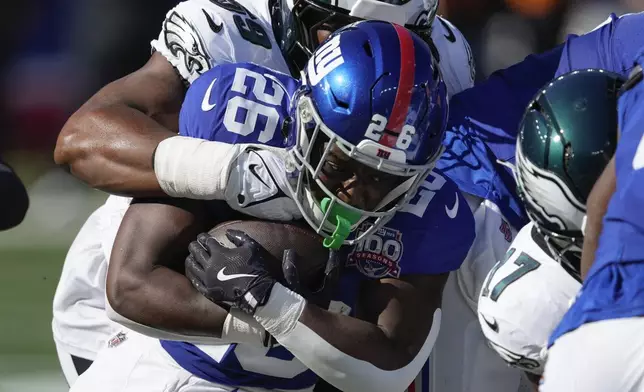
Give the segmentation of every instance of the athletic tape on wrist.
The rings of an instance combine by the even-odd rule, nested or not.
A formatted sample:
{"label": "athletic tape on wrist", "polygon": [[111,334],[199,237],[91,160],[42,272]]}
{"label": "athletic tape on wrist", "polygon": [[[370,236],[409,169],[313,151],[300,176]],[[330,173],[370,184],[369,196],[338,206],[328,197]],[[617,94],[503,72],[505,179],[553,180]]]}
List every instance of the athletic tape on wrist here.
{"label": "athletic tape on wrist", "polygon": [[275,284],[266,305],[258,308],[254,316],[257,321],[274,337],[278,339],[292,331],[295,327],[306,304],[306,300],[300,295],[278,283]]}
{"label": "athletic tape on wrist", "polygon": [[223,199],[226,185],[228,181],[228,175],[231,165],[246,145],[230,144],[181,136],[176,136],[164,140],[157,146],[154,158],[154,170],[160,186],[164,192],[170,196],[204,200]]}
{"label": "athletic tape on wrist", "polygon": [[250,316],[238,309],[232,308],[225,320],[222,332],[221,339],[229,342],[240,343],[263,344],[266,333],[265,329],[254,319]]}

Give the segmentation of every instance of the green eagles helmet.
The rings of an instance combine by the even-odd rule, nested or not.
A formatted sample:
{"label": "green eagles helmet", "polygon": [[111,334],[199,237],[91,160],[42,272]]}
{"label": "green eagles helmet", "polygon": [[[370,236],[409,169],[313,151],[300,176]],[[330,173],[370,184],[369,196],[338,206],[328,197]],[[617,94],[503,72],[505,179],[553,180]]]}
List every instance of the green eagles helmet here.
{"label": "green eagles helmet", "polygon": [[617,94],[624,80],[620,75],[598,69],[588,69],[573,72],[563,75],[546,85],[529,104],[520,125],[516,153],[516,174],[518,190],[529,217],[546,237],[546,242],[559,262],[565,263],[577,270],[583,237],[581,229],[586,212],[586,201],[592,187],[615,152],[617,140]]}

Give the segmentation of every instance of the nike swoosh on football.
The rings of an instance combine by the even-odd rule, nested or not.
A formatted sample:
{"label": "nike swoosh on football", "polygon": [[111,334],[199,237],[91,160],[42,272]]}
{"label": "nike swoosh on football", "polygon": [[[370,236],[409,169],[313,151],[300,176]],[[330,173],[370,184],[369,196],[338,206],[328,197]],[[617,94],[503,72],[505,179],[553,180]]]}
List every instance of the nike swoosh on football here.
{"label": "nike swoosh on football", "polygon": [[497,322],[494,318],[493,321],[493,323],[487,320],[487,318],[481,314],[481,316],[485,322],[490,328],[493,332],[498,333],[499,327]]}
{"label": "nike swoosh on football", "polygon": [[440,18],[436,18],[444,27],[447,31],[448,33],[446,36],[444,33],[444,36],[449,42],[454,43],[456,42],[456,38],[455,35],[449,26],[444,20]]}
{"label": "nike swoosh on football", "polygon": [[224,271],[226,267],[225,267],[220,270],[219,271],[217,275],[217,279],[221,281],[226,281],[239,278],[250,277],[257,277],[257,275],[249,274],[233,274],[225,275]]}
{"label": "nike swoosh on football", "polygon": [[445,210],[447,215],[450,219],[454,219],[457,215],[459,206],[459,200],[458,193],[455,193],[456,199],[454,204],[452,208],[450,209],[446,206],[445,205]]}
{"label": "nike swoosh on football", "polygon": [[213,109],[216,105],[216,103],[212,104],[210,102],[210,98],[213,86],[217,79],[216,77],[210,84],[206,91],[202,101],[201,108],[204,111],[209,111]]}

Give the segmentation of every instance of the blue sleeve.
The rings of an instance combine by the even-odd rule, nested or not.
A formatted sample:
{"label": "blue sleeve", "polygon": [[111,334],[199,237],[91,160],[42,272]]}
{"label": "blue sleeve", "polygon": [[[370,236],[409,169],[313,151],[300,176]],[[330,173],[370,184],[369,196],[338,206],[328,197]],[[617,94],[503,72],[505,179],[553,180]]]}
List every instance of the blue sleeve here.
{"label": "blue sleeve", "polygon": [[190,85],[183,102],[179,117],[179,135],[214,141],[227,141],[230,132],[227,131],[223,122],[226,106],[225,93],[230,90],[237,65],[229,64],[222,64],[214,67],[203,74]]}
{"label": "blue sleeve", "polygon": [[[457,129],[461,127],[471,128],[473,123],[485,142],[499,140],[503,145],[506,140],[515,140],[519,122],[528,103],[540,89],[557,75],[581,68],[602,68],[627,75],[632,67],[634,58],[644,44],[644,13],[626,14],[619,18],[611,15],[611,21],[596,30],[581,36],[570,36],[566,43],[544,53],[526,57],[522,62],[494,73],[485,81],[454,96],[450,101],[450,115],[448,128]],[[497,157],[508,156],[507,151],[503,151]],[[498,149],[492,146],[493,152]]]}
{"label": "blue sleeve", "polygon": [[237,143],[262,144],[278,147],[285,145],[283,132],[284,120],[289,114],[290,97],[298,85],[297,81],[289,76],[249,63],[217,65],[196,79],[188,89],[179,116],[179,135],[214,141],[218,141],[232,144]]}
{"label": "blue sleeve", "polygon": [[[607,210],[603,218],[603,225],[598,248],[595,255],[595,261],[587,276],[594,275],[608,264],[617,263],[629,263],[644,260],[644,209],[640,207],[644,204],[644,158],[642,154],[642,148],[644,141],[644,86],[641,69],[632,73],[631,78],[622,92],[618,102],[618,123],[620,131],[620,135],[614,157],[616,184],[614,192],[610,199]],[[637,64],[644,65],[644,50],[636,58]]]}
{"label": "blue sleeve", "polygon": [[464,261],[475,238],[475,224],[473,215],[465,199],[455,184],[446,177],[440,171],[434,170],[404,212],[399,212],[387,226],[391,230],[399,233],[398,237],[402,247],[402,251],[397,261],[400,275],[418,274],[427,275],[441,274],[458,269]]}
{"label": "blue sleeve", "polygon": [[595,30],[580,36],[571,35],[566,40],[556,76],[564,74],[577,69],[590,68],[598,68],[612,71],[627,76],[633,66],[633,60],[640,49],[644,44],[644,12],[628,14],[618,17],[611,13],[610,22]]}
{"label": "blue sleeve", "polygon": [[449,127],[458,127],[464,124],[470,118],[474,118],[477,122],[486,124],[490,127],[501,129],[512,135],[516,135],[516,129],[526,107],[537,91],[553,78],[561,57],[562,45],[543,53],[528,56],[522,61],[508,68],[494,72],[488,79],[467,90],[455,95],[450,101],[450,110]]}
{"label": "blue sleeve", "polygon": [[516,227],[522,227],[527,221],[527,217],[515,189],[516,185],[510,170],[499,164],[497,160],[513,162],[519,123],[527,105],[539,90],[553,78],[561,57],[563,46],[558,46],[550,51],[526,57],[522,62],[494,73],[485,81],[453,97],[450,101],[450,115],[445,140],[446,150],[437,165],[449,177],[458,184],[460,191],[491,200],[499,207],[506,218]]}

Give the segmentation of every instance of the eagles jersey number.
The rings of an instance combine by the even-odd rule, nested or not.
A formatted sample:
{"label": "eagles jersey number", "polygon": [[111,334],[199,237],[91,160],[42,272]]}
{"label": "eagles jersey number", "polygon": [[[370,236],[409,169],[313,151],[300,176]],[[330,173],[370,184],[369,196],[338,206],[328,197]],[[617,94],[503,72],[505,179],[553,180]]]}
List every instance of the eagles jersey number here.
{"label": "eagles jersey number", "polygon": [[496,264],[488,276],[488,280],[484,284],[481,296],[485,297],[489,297],[492,301],[496,301],[505,289],[511,284],[530,272],[538,268],[541,264],[536,260],[527,254],[522,252],[514,259],[514,263],[518,268],[503,278],[490,289],[490,285],[497,271],[507,263],[511,259],[512,259],[516,252],[516,248],[510,248],[501,262]]}
{"label": "eagles jersey number", "polygon": [[152,49],[162,54],[175,68],[179,74],[187,83],[191,83],[208,70],[218,64],[242,62],[250,62],[263,65],[276,71],[288,72],[288,67],[275,40],[265,2],[248,0],[189,0],[181,3],[168,12],[162,26],[162,30],[157,39],[151,42]]}
{"label": "eagles jersey number", "polygon": [[[250,12],[245,7],[234,0],[209,0],[213,3],[233,13],[233,20],[241,36],[242,37],[253,44],[261,46],[268,49],[271,49],[272,45],[265,29],[256,21],[257,17]],[[217,26],[209,19],[208,23],[212,26]],[[215,28],[221,29],[221,24]]]}

